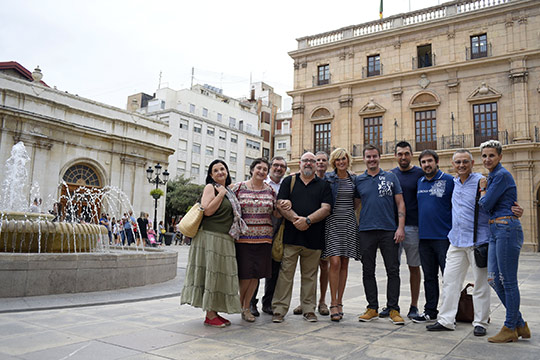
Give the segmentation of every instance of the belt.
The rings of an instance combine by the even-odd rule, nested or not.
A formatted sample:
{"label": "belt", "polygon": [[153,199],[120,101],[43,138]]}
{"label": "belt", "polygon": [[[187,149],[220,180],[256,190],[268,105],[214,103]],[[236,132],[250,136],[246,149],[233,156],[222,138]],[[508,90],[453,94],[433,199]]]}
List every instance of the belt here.
{"label": "belt", "polygon": [[[489,224],[497,223],[502,220],[510,219],[514,219],[517,220],[518,218],[514,216],[502,216],[504,217],[500,217],[490,220],[489,219]],[[504,222],[502,223],[506,223],[508,222]]]}

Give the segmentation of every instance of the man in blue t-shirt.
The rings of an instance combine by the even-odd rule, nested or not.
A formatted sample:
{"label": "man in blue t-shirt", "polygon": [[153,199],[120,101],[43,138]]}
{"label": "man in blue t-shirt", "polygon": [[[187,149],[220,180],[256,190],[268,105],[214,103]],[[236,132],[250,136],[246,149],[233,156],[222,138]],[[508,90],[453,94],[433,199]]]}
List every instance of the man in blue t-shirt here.
{"label": "man in blue t-shirt", "polygon": [[449,245],[448,234],[452,226],[452,209],[451,200],[454,187],[453,177],[441,171],[438,166],[439,156],[434,150],[423,150],[419,157],[420,164],[425,175],[418,180],[417,198],[418,202],[419,241],[419,252],[424,278],[424,289],[426,301],[424,313],[412,319],[415,323],[424,323],[436,320],[438,312],[437,308],[439,300],[439,281],[438,277],[439,269],[444,273],[447,252]]}
{"label": "man in blue t-shirt", "polygon": [[[367,169],[364,174],[358,176],[356,180],[356,188],[361,199],[362,206],[359,225],[360,237],[360,247],[362,252],[363,276],[363,284],[368,305],[365,313],[359,317],[359,321],[367,322],[378,318],[378,292],[375,274],[377,247],[381,250],[388,278],[387,285],[387,302],[386,306],[389,310],[390,320],[397,325],[403,325],[404,321],[399,312],[399,300],[400,284],[398,251],[400,242],[404,241],[405,211],[405,205],[400,184],[395,174],[383,171],[379,166],[380,160],[380,152],[378,148],[372,145],[368,145],[364,148],[363,155]],[[394,209],[397,205],[399,225],[396,225]]]}
{"label": "man in blue t-shirt", "polygon": [[[411,165],[413,154],[411,145],[405,141],[400,141],[395,148],[395,157],[399,165],[390,171],[397,176],[401,186],[406,209],[405,230],[405,240],[399,244],[399,259],[401,259],[401,255],[404,249],[406,257],[410,275],[411,305],[407,317],[411,319],[418,316],[418,302],[421,280],[420,265],[418,225],[417,181],[425,174],[420,167]],[[387,317],[389,312],[385,307],[378,317]]]}

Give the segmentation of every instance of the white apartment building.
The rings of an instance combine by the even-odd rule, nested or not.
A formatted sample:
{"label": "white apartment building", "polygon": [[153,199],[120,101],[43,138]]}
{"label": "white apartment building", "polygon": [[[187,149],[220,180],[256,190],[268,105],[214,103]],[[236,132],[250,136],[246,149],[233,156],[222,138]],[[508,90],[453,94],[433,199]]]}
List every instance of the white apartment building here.
{"label": "white apartment building", "polygon": [[153,117],[168,124],[171,136],[168,146],[175,149],[175,153],[169,157],[169,170],[172,179],[180,175],[191,178],[194,183],[204,184],[209,164],[215,159],[222,159],[228,164],[231,177],[234,182],[249,179],[249,166],[254,159],[262,155],[262,140],[258,126],[258,116],[249,103],[237,100],[223,95],[219,89],[206,86],[197,85],[190,89],[175,90],[168,88],[157,89],[154,99],[148,101],[148,106],[137,111],[145,112],[147,116]]}
{"label": "white apartment building", "polygon": [[288,110],[286,111],[282,111],[277,113],[276,117],[274,137],[274,156],[280,156],[287,160],[288,163],[291,159],[291,134],[292,110]]}
{"label": "white apartment building", "polygon": [[256,82],[251,84],[249,98],[244,100],[252,104],[256,107],[256,111],[259,116],[259,127],[261,136],[263,139],[263,157],[270,159],[274,156],[275,148],[273,145],[273,141],[276,115],[281,108],[282,104],[282,98],[279,94],[275,93],[273,87],[263,82]]}

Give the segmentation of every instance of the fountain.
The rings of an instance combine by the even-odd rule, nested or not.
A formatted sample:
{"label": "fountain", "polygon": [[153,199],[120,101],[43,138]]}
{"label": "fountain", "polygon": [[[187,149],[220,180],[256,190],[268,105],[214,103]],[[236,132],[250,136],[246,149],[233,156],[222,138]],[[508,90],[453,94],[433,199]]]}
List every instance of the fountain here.
{"label": "fountain", "polygon": [[[2,190],[3,197],[0,203],[0,252],[25,253],[39,253],[90,252],[98,248],[98,244],[102,244],[108,232],[105,227],[93,224],[68,223],[64,222],[52,222],[54,215],[35,212],[31,212],[32,206],[26,205],[26,195],[27,177],[26,163],[30,160],[23,143],[19,142],[12,147],[11,156],[7,161],[4,173],[6,177],[3,183]],[[39,192],[38,186],[34,185],[31,193],[37,200]]]}
{"label": "fountain", "polygon": [[[13,146],[10,157],[6,163],[0,203],[0,297],[12,297],[109,290],[162,282],[176,277],[177,253],[155,249],[149,249],[137,246],[110,246],[107,227],[97,224],[99,217],[95,203],[119,214],[121,208],[132,209],[126,195],[119,189],[112,187],[106,187],[98,190],[85,187],[81,187],[70,193],[68,185],[63,181],[61,185],[66,189],[67,195],[62,195],[61,200],[66,206],[62,214],[57,207],[60,203],[49,196],[48,204],[42,204],[46,210],[51,204],[55,203],[56,214],[42,213],[34,199],[41,199],[38,184],[33,184],[30,199],[33,203],[28,206],[27,175],[26,164],[29,160],[24,144],[20,142]],[[78,214],[83,199],[86,206],[83,212]]]}

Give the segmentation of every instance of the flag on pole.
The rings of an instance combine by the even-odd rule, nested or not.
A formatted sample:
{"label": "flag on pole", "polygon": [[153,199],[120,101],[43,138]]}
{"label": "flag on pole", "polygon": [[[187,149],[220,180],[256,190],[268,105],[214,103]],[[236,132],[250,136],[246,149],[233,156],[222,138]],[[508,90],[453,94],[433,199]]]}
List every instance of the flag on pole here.
{"label": "flag on pole", "polygon": [[380,0],[380,7],[379,14],[381,20],[383,17],[383,0]]}

